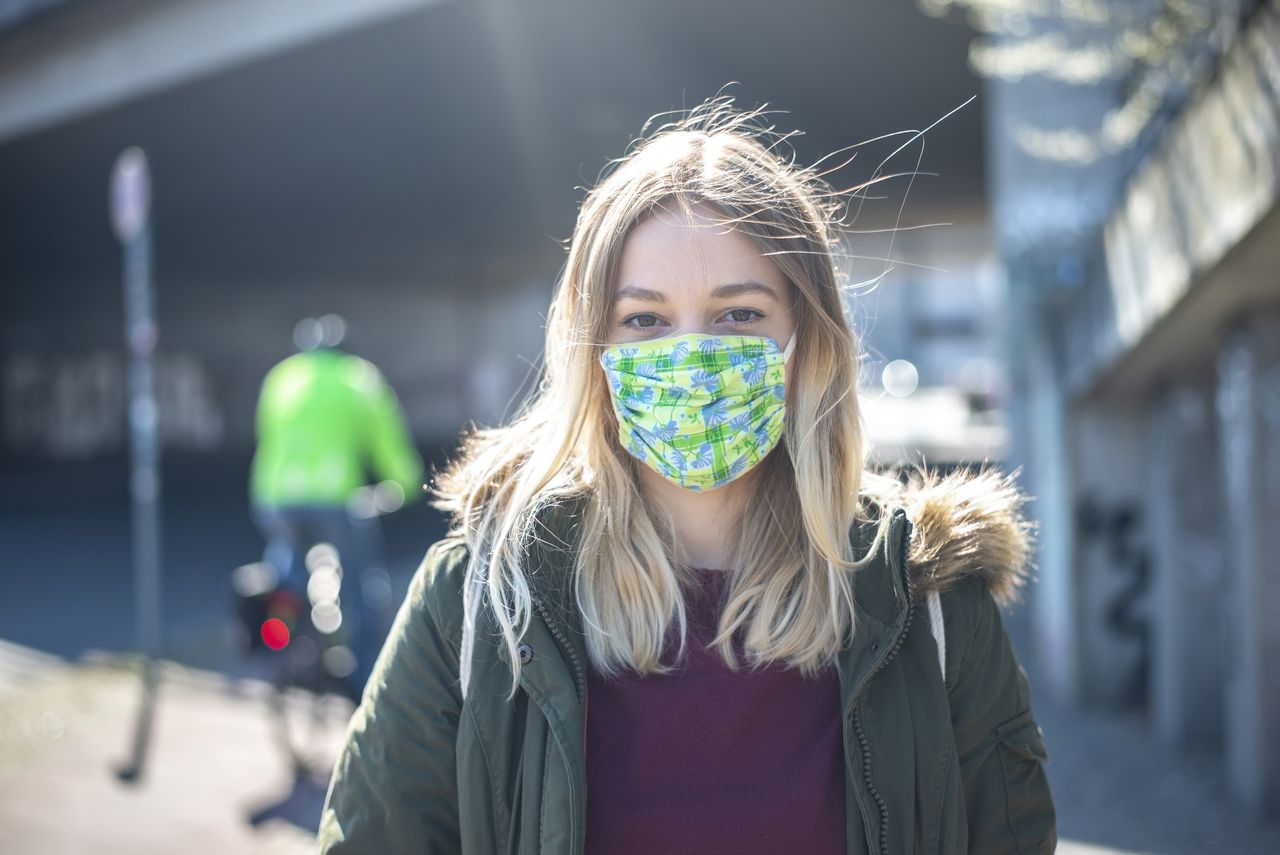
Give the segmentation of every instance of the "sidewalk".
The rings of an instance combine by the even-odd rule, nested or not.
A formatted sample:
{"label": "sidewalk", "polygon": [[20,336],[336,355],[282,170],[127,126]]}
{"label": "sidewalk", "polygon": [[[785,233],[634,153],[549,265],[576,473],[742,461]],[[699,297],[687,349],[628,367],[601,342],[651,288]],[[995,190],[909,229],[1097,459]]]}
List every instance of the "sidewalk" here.
{"label": "sidewalk", "polygon": [[1162,855],[1267,855],[1280,852],[1280,822],[1261,823],[1231,806],[1219,756],[1212,751],[1177,748],[1160,742],[1139,716],[1054,707],[1033,694],[1036,716],[1045,733],[1050,759],[1047,769],[1057,812],[1061,843],[1059,853],[1090,855],[1097,853],[1158,853]]}
{"label": "sidewalk", "polygon": [[[313,832],[319,818],[328,776],[296,783],[282,752],[273,740],[265,684],[192,671],[167,663],[163,666],[147,768],[140,783],[123,785],[113,772],[128,756],[141,686],[133,666],[117,657],[88,657],[76,665],[0,641],[0,826],[6,855],[168,854],[179,851],[289,855],[314,852]],[[335,757],[351,711],[350,703],[337,699],[326,705],[314,739],[320,756]]]}

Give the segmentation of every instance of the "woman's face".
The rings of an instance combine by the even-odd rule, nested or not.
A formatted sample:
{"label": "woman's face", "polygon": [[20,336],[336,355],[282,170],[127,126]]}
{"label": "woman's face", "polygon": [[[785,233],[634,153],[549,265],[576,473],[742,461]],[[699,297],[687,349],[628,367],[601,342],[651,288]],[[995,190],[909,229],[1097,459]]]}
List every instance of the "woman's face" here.
{"label": "woman's face", "polygon": [[661,209],[634,228],[624,244],[620,261],[618,288],[610,314],[609,344],[636,342],[687,333],[728,334],[770,337],[784,349],[795,328],[793,287],[747,236],[728,229],[714,213],[695,205],[689,218],[682,211]]}

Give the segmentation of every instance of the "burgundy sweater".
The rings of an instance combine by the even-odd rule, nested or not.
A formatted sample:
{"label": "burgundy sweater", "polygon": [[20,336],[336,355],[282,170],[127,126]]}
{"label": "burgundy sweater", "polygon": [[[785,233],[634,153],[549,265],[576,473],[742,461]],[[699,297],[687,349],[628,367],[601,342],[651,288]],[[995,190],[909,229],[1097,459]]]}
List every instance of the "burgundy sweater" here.
{"label": "burgundy sweater", "polygon": [[731,672],[708,644],[713,637],[724,592],[724,573],[701,569],[702,588],[688,592],[689,632],[686,659],[680,669],[668,675],[643,677],[632,673],[610,680],[592,671],[588,679],[586,753],[588,786],[586,855],[676,855],[680,853],[768,853],[845,853],[845,799],[839,685],[834,667],[812,680],[780,665]]}

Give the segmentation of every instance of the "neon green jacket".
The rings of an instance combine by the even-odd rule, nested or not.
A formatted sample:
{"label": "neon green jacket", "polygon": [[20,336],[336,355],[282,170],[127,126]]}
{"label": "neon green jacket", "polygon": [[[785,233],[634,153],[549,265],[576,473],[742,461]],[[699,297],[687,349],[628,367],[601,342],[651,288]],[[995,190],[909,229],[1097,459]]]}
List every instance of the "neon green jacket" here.
{"label": "neon green jacket", "polygon": [[396,395],[373,364],[359,357],[338,351],[318,350],[293,355],[272,368],[263,382],[256,413],[257,449],[251,468],[250,495],[254,504],[271,505],[308,504],[345,504],[353,491],[367,483],[369,473],[378,481],[391,480],[401,484],[408,502],[422,492],[423,461],[414,447]]}

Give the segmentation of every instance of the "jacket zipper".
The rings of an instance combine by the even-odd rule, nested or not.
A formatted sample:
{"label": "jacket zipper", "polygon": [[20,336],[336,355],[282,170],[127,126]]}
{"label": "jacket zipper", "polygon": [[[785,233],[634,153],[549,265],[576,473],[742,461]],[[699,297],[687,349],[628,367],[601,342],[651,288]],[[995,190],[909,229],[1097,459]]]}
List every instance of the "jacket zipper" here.
{"label": "jacket zipper", "polygon": [[[535,606],[556,642],[570,660],[575,678],[575,691],[580,705],[586,706],[584,697],[586,682],[585,674],[581,661],[556,622],[552,620],[542,600],[535,596],[533,600]],[[570,829],[569,852],[579,852],[577,844],[576,795],[574,785],[574,771],[571,766],[565,746],[557,744],[565,767],[570,809]]]}
{"label": "jacket zipper", "polygon": [[[880,819],[878,840],[880,855],[890,855],[887,841],[889,810],[887,802],[875,786],[872,778],[870,750],[861,719],[860,708],[856,699],[851,702],[853,727],[859,747],[864,782],[878,808]],[[914,616],[915,599],[914,590],[907,562],[910,539],[910,528],[902,546],[901,566],[906,588],[907,604],[906,618],[890,649],[865,679],[864,686],[894,658],[907,636]]]}
{"label": "jacket zipper", "polygon": [[575,693],[580,704],[584,703],[584,695],[586,683],[586,677],[584,667],[575,650],[561,630],[557,622],[551,619],[548,611],[540,598],[534,596],[533,601],[544,622],[548,627],[556,642],[568,657],[572,667],[575,679]]}

